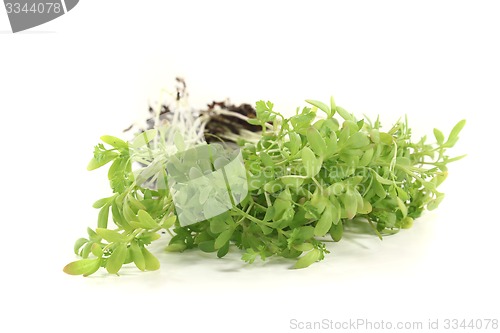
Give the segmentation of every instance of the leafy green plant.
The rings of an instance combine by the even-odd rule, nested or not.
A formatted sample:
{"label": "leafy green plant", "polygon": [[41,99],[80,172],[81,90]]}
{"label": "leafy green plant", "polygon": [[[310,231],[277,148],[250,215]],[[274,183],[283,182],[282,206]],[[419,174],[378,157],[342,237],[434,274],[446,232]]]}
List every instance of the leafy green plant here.
{"label": "leafy green plant", "polygon": [[[311,106],[298,109],[294,116],[287,118],[275,111],[272,102],[256,102],[256,118],[247,119],[249,123],[263,127],[258,142],[247,142],[243,136],[238,139],[247,172],[248,194],[238,205],[233,205],[228,211],[200,222],[185,226],[180,226],[171,193],[166,185],[168,164],[172,157],[169,141],[179,150],[185,149],[185,141],[163,125],[142,133],[130,142],[109,136],[100,137],[103,142],[97,145],[87,169],[92,170],[110,164],[108,176],[113,195],[94,202],[94,208],[99,209],[96,229],[87,228],[88,237],[77,239],[73,252],[83,258],[67,265],[63,270],[68,274],[89,276],[103,266],[109,273],[117,274],[123,265],[134,263],[140,271],[157,270],[160,265],[158,260],[146,247],[160,237],[159,231],[165,230],[172,235],[166,250],[172,252],[181,252],[195,248],[224,257],[233,245],[242,251],[242,259],[249,263],[275,256],[296,259],[294,268],[303,268],[323,259],[328,250],[325,245],[328,237],[336,242],[341,240],[345,224],[351,223],[367,223],[378,237],[411,227],[415,218],[419,217],[425,209],[436,209],[445,196],[437,188],[447,177],[447,164],[463,157],[448,157],[447,150],[455,145],[466,120],[458,122],[447,137],[441,131],[434,129],[435,143],[428,143],[426,137],[413,142],[407,120],[399,121],[384,131],[379,120],[360,119],[338,106],[332,98],[328,104],[313,100],[306,100]],[[318,112],[324,112],[324,117],[319,117]]]}

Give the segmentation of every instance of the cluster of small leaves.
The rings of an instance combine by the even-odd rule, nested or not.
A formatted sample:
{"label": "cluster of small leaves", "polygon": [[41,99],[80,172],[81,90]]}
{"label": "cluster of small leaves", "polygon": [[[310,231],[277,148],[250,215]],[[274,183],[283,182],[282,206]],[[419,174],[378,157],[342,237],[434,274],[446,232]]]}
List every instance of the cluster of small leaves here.
{"label": "cluster of small leaves", "polygon": [[[116,138],[103,136],[102,140],[113,148],[107,151],[101,144],[97,146],[89,170],[113,161],[108,175],[115,195],[98,201],[94,206],[100,209],[97,230],[89,230],[89,237],[76,241],[75,252],[85,258],[65,266],[66,273],[90,275],[103,266],[111,273],[117,273],[123,264],[133,262],[141,270],[158,269],[158,260],[144,247],[159,237],[158,230],[165,229],[173,234],[166,251],[179,252],[194,248],[207,252],[215,252],[219,258],[227,254],[232,244],[243,251],[242,259],[250,264],[257,259],[266,260],[273,256],[297,259],[294,268],[303,268],[323,259],[328,252],[324,243],[330,238],[336,242],[342,239],[344,227],[347,223],[368,223],[377,237],[411,227],[414,219],[420,216],[425,209],[436,209],[445,195],[436,189],[447,177],[447,164],[463,157],[450,158],[445,152],[457,142],[459,133],[465,124],[464,119],[454,126],[447,138],[441,131],[434,129],[435,143],[428,143],[426,136],[417,142],[411,142],[411,131],[406,120],[399,121],[386,131],[382,130],[379,119],[372,123],[369,119],[358,119],[336,104],[332,97],[328,105],[319,101],[307,100],[311,107],[299,108],[294,116],[286,118],[274,110],[271,102],[256,102],[256,118],[247,120],[252,124],[262,126],[261,139],[256,143],[243,142],[241,148],[246,168],[249,194],[240,204],[219,215],[192,225],[179,226],[168,189],[155,191],[141,187],[136,183],[131,167],[131,157],[135,148]],[[110,210],[116,229],[108,229],[108,217]],[[325,112],[325,118],[318,115],[319,111]],[[161,169],[165,170],[168,156]]]}
{"label": "cluster of small leaves", "polygon": [[[104,136],[100,139],[113,148],[105,149],[104,145],[100,144],[95,148],[94,155],[87,168],[93,170],[111,162],[108,173],[109,182],[114,194],[109,197],[100,199],[95,202],[93,207],[99,210],[96,229],[87,228],[88,237],[79,239],[75,242],[74,253],[83,258],[66,265],[63,271],[69,274],[87,276],[96,272],[100,267],[104,267],[109,273],[116,274],[124,264],[133,263],[142,271],[158,269],[160,265],[158,259],[145,247],[160,238],[159,230],[171,228],[176,220],[168,190],[154,190],[143,187],[137,184],[132,168],[131,150],[141,148],[136,141],[132,145],[120,139],[109,136]],[[152,137],[148,140],[142,140],[143,145],[150,141]],[[109,220],[113,221],[113,227],[108,226]]]}

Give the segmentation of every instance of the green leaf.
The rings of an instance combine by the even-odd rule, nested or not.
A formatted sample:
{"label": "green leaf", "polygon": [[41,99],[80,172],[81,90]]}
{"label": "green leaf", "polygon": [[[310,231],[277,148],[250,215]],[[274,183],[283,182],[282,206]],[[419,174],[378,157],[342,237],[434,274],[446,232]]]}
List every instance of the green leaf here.
{"label": "green leaf", "polygon": [[446,142],[443,146],[444,147],[449,148],[453,147],[458,140],[458,136],[461,131],[465,125],[467,120],[463,119],[456,124],[451,131],[447,141]]}
{"label": "green leaf", "polygon": [[126,253],[126,257],[123,264],[128,264],[133,262],[132,253],[132,249],[131,251],[130,245],[127,249]]}
{"label": "green leaf", "polygon": [[372,211],[372,207],[371,203],[367,200],[363,198],[362,199],[362,205],[359,205],[358,203],[357,213],[362,214],[368,214]]}
{"label": "green leaf", "polygon": [[110,167],[108,171],[108,178],[110,182],[110,185],[114,192],[124,192],[126,187],[133,176],[130,173],[130,159],[121,156],[116,158]]}
{"label": "green leaf", "polygon": [[421,182],[424,187],[425,188],[431,191],[435,191],[436,189],[436,184],[433,182],[425,181],[421,181]]}
{"label": "green leaf", "polygon": [[261,120],[253,118],[249,118],[247,121],[249,124],[254,125],[261,125],[264,123]]}
{"label": "green leaf", "polygon": [[118,178],[123,172],[124,162],[123,164],[124,159],[120,157],[116,158],[111,165],[108,170],[108,178],[109,180],[113,180],[114,178]]}
{"label": "green leaf", "polygon": [[179,130],[176,130],[174,136],[173,135],[173,140],[174,144],[177,149],[177,151],[184,151],[186,148],[185,138]]}
{"label": "green leaf", "polygon": [[322,102],[315,100],[311,100],[307,99],[306,102],[316,107],[324,112],[330,117],[332,114],[331,110],[330,109],[327,105]]}
{"label": "green leaf", "polygon": [[380,141],[380,133],[378,129],[372,129],[370,132],[370,138],[372,142],[378,144]]}
{"label": "green leaf", "polygon": [[100,267],[101,261],[100,257],[95,259],[83,259],[76,261],[70,263],[63,268],[64,272],[71,275],[82,275],[87,276],[92,274],[96,272]]}
{"label": "green leaf", "polygon": [[433,132],[435,137],[438,144],[443,144],[445,139],[444,135],[439,129],[435,128],[434,128]]}
{"label": "green leaf", "polygon": [[314,228],[311,226],[303,226],[298,229],[298,232],[297,237],[302,241],[304,241],[310,239],[314,237]]}
{"label": "green leaf", "polygon": [[322,164],[322,160],[316,157],[312,150],[308,147],[304,147],[302,150],[302,160],[304,168],[305,168],[306,176],[310,178],[315,176],[320,171]]}
{"label": "green leaf", "polygon": [[304,176],[294,175],[285,175],[287,176],[283,176],[279,179],[283,182],[284,185],[289,186],[295,188],[299,188],[303,183],[305,179],[305,177]]}
{"label": "green leaf", "polygon": [[101,228],[107,228],[109,216],[109,211],[110,205],[109,203],[105,205],[104,205],[99,212],[98,217],[98,227]]}
{"label": "green leaf", "polygon": [[[204,176],[203,175],[203,174],[199,167],[191,167],[189,171],[189,179],[191,180],[196,179]],[[217,161],[216,159],[215,164],[216,169],[219,169],[222,168],[217,165]]]}
{"label": "green leaf", "polygon": [[105,135],[100,137],[101,141],[102,141],[118,149],[127,149],[128,151],[128,144],[124,141],[120,139],[113,136]]}
{"label": "green leaf", "polygon": [[329,119],[325,119],[321,127],[320,132],[324,134],[325,135],[329,135],[333,132],[336,132],[339,128],[339,123],[337,119],[333,118],[327,118]]}
{"label": "green leaf", "polygon": [[106,270],[111,274],[116,274],[121,268],[126,259],[127,253],[127,246],[123,243],[119,243],[114,249],[111,255],[107,260],[106,265]]}
{"label": "green leaf", "polygon": [[130,222],[133,221],[137,221],[138,217],[137,216],[130,207],[127,200],[123,204],[123,217],[124,217],[126,221]]}
{"label": "green leaf", "polygon": [[349,191],[345,192],[341,197],[342,202],[344,206],[346,216],[348,219],[352,219],[356,215],[358,206],[356,198],[353,192]]}
{"label": "green leaf", "polygon": [[95,160],[97,159],[93,157],[87,166],[87,170],[90,171],[94,170],[103,166],[113,160],[121,154],[114,152],[107,152],[107,154],[99,161]]}
{"label": "green leaf", "polygon": [[116,196],[113,196],[109,197],[100,199],[95,202],[94,201],[93,208],[94,208],[98,209],[103,207],[106,204],[111,202],[115,197]]}
{"label": "green leaf", "polygon": [[272,110],[274,105],[269,100],[267,103],[262,100],[261,100],[257,102],[256,103],[256,108],[255,106],[256,114],[258,119],[264,122],[267,122],[273,120],[275,116],[272,114]]}
{"label": "green leaf", "polygon": [[141,249],[144,257],[145,263],[145,269],[149,271],[152,271],[157,270],[160,268],[160,264],[159,260],[144,247]]}
{"label": "green leaf", "polygon": [[296,269],[306,268],[307,267],[319,260],[321,256],[321,252],[317,249],[314,249],[309,252],[300,258],[299,259],[296,263],[294,267]]}
{"label": "green leaf", "polygon": [[310,251],[315,247],[310,243],[304,243],[300,244],[297,244],[293,246],[295,250],[296,249],[298,251],[305,252]]}
{"label": "green leaf", "polygon": [[381,142],[386,145],[392,145],[394,140],[394,139],[390,134],[383,132],[379,132],[379,134],[380,142]]}
{"label": "green leaf", "polygon": [[292,208],[291,192],[288,188],[286,189],[280,193],[274,202],[272,207],[274,208],[273,221],[277,221],[281,219],[285,212],[291,208]]}
{"label": "green leaf", "polygon": [[252,248],[247,248],[245,253],[242,256],[242,260],[243,260],[248,263],[250,263],[250,264],[254,262],[258,255],[258,253]]}
{"label": "green leaf", "polygon": [[102,257],[103,253],[103,251],[100,245],[96,243],[93,243],[91,249],[92,254],[97,257]]}
{"label": "green leaf", "polygon": [[399,210],[400,210],[403,215],[403,217],[404,219],[407,215],[407,207],[403,201],[398,197],[396,197],[397,202]]}
{"label": "green leaf", "polygon": [[381,184],[386,185],[393,185],[394,183],[394,181],[387,179],[381,176],[372,169],[372,173],[375,177],[377,181]]}
{"label": "green leaf", "polygon": [[262,189],[267,192],[272,193],[274,193],[282,190],[283,188],[279,182],[277,181],[271,181],[263,185]]}
{"label": "green leaf", "polygon": [[338,223],[336,224],[332,224],[331,228],[329,231],[330,236],[331,236],[333,241],[337,242],[340,241],[343,235],[343,223]]}
{"label": "green leaf", "polygon": [[433,210],[437,208],[444,198],[444,193],[440,193],[436,196],[437,197],[429,202],[428,201],[427,208],[429,210]]}
{"label": "green leaf", "polygon": [[326,119],[320,119],[313,123],[312,127],[319,131],[321,130],[325,123]]}
{"label": "green leaf", "polygon": [[357,133],[359,130],[360,129],[357,122],[354,120],[345,120],[343,124],[342,125],[343,128],[347,127],[348,129],[349,127],[349,134]]}
{"label": "green leaf", "polygon": [[137,135],[133,141],[131,145],[134,148],[139,148],[147,144],[154,139],[157,135],[158,131],[155,129],[150,129]]}
{"label": "green leaf", "polygon": [[221,233],[230,227],[225,223],[225,221],[222,217],[218,216],[215,217],[211,218],[209,224],[210,222],[210,231],[215,234],[217,234]]}
{"label": "green leaf", "polygon": [[85,244],[81,250],[80,255],[81,257],[85,259],[88,258],[89,254],[91,253],[91,249],[93,244],[93,242],[89,242]]}
{"label": "green leaf", "polygon": [[372,187],[375,193],[379,198],[384,199],[387,195],[387,193],[384,188],[377,179],[373,179],[372,182]]}
{"label": "green leaf", "polygon": [[317,155],[323,157],[325,156],[326,149],[326,145],[325,142],[316,128],[312,127],[310,127],[307,131],[307,139],[311,149]]}
{"label": "green leaf", "polygon": [[316,114],[309,108],[304,108],[301,114],[295,116],[289,119],[294,129],[294,131],[298,133],[298,134],[305,135],[307,130],[311,125],[311,122],[316,118]]}
{"label": "green leaf", "polygon": [[273,220],[275,215],[275,209],[272,205],[271,207],[267,208],[263,221],[266,222]]}
{"label": "green leaf", "polygon": [[139,238],[143,244],[149,244],[154,241],[160,238],[161,237],[160,234],[154,231],[149,231],[151,232],[145,232],[138,236],[138,240]]}
{"label": "green leaf", "polygon": [[326,141],[326,156],[329,157],[334,155],[338,150],[337,148],[338,144],[338,140],[335,132],[333,130],[330,134],[329,138]]}
{"label": "green leaf", "polygon": [[171,228],[174,224],[177,219],[178,218],[174,215],[167,217],[166,215],[162,223],[162,228],[167,229]]}
{"label": "green leaf", "polygon": [[220,258],[224,257],[227,253],[228,253],[230,244],[228,241],[225,245],[220,248],[217,252],[217,257]]}
{"label": "green leaf", "polygon": [[97,234],[95,231],[88,227],[87,229],[87,233],[89,237],[90,240],[94,242],[100,242],[102,238],[98,235]]}
{"label": "green leaf", "polygon": [[315,236],[323,236],[328,233],[332,225],[333,221],[333,206],[328,200],[327,206],[326,206],[324,211],[317,223],[314,230]]}
{"label": "green leaf", "polygon": [[234,230],[230,229],[223,231],[217,238],[214,245],[215,249],[219,249],[227,243],[228,243],[231,238],[232,235]]}
{"label": "green leaf", "polygon": [[75,242],[74,247],[74,253],[78,255],[82,246],[88,242],[88,241],[90,241],[85,238],[80,238]]}
{"label": "green leaf", "polygon": [[141,271],[145,271],[146,267],[144,256],[140,247],[137,243],[136,241],[132,241],[130,245],[130,249],[133,261],[137,268],[141,270]]}
{"label": "green leaf", "polygon": [[460,160],[468,155],[460,155],[462,156],[458,156],[453,158],[449,158],[444,161],[447,163],[449,163],[454,162]]}
{"label": "green leaf", "polygon": [[126,230],[130,229],[130,228],[129,224],[125,221],[119,208],[117,203],[115,202],[113,202],[111,206],[112,217],[114,222],[117,226],[121,227]]}
{"label": "green leaf", "polygon": [[365,151],[362,157],[359,161],[359,166],[364,167],[368,166],[372,160],[373,158],[374,153],[374,149],[372,148],[370,148]]}
{"label": "green leaf", "polygon": [[330,99],[330,109],[331,111],[330,116],[333,116],[335,113],[337,106],[336,108],[336,104],[333,96],[331,96]]}
{"label": "green leaf", "polygon": [[356,149],[365,147],[366,146],[370,143],[370,141],[366,134],[362,132],[356,132],[347,139],[346,146],[352,149]]}
{"label": "green leaf", "polygon": [[96,231],[97,234],[110,243],[117,242],[121,242],[125,240],[126,236],[122,234],[121,235],[118,231],[101,228],[97,228]]}
{"label": "green leaf", "polygon": [[401,228],[406,229],[408,229],[412,227],[414,219],[408,216],[401,221]]}
{"label": "green leaf", "polygon": [[264,166],[271,167],[275,166],[274,165],[274,163],[271,157],[266,152],[262,151],[261,153],[260,151],[260,157],[262,162]]}
{"label": "green leaf", "polygon": [[353,115],[348,112],[344,109],[338,106],[336,107],[336,111],[344,120],[355,121],[355,119]]}
{"label": "green leaf", "polygon": [[401,166],[411,166],[411,162],[409,158],[405,157],[397,157],[396,160],[396,164],[400,165]]}
{"label": "green leaf", "polygon": [[[345,146],[348,139],[350,135],[350,128],[347,126],[343,126],[338,136],[338,145],[342,147]],[[346,123],[345,121],[344,124]]]}
{"label": "green leaf", "polygon": [[204,241],[198,244],[198,247],[201,251],[209,253],[217,251],[216,250],[214,244],[215,244],[215,240],[207,240],[209,241]]}
{"label": "green leaf", "polygon": [[397,191],[397,195],[401,200],[405,201],[410,200],[410,198],[409,194],[405,191],[406,190],[400,187],[397,187],[396,189]]}
{"label": "green leaf", "polygon": [[265,225],[260,224],[259,226],[262,231],[263,234],[267,236],[268,235],[272,233],[273,232],[273,228],[269,227]]}
{"label": "green leaf", "polygon": [[395,227],[396,219],[396,214],[391,212],[390,212],[383,215],[383,222],[385,223],[385,227],[390,228],[391,228]]}
{"label": "green leaf", "polygon": [[294,132],[290,132],[289,134],[288,132],[289,140],[289,146],[290,152],[293,156],[294,155],[298,152],[301,147],[302,144],[301,139],[299,134]]}
{"label": "green leaf", "polygon": [[177,243],[173,243],[168,245],[165,249],[165,251],[170,252],[181,252],[185,250],[186,248],[187,247],[185,243],[180,243],[181,242]]}
{"label": "green leaf", "polygon": [[158,227],[158,223],[145,211],[141,209],[141,210],[138,211],[138,218],[141,225],[144,229],[153,229]]}
{"label": "green leaf", "polygon": [[320,190],[320,188],[316,189],[311,198],[310,202],[315,209],[316,207],[317,212],[321,214],[330,202],[328,200]]}
{"label": "green leaf", "polygon": [[134,195],[130,194],[127,197],[127,198],[129,202],[135,209],[140,210],[145,210],[147,209],[142,202],[136,199]]}

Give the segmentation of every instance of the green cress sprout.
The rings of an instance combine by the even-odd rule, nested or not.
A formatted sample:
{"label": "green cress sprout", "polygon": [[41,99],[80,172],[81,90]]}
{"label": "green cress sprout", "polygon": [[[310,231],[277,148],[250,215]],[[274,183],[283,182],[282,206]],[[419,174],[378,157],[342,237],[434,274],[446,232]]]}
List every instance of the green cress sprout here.
{"label": "green cress sprout", "polygon": [[[335,104],[333,97],[328,104],[313,100],[306,100],[310,106],[297,110],[294,116],[287,118],[275,110],[272,102],[257,101],[255,118],[244,117],[250,124],[262,127],[257,139],[247,140],[243,135],[236,138],[247,174],[248,194],[238,203],[234,203],[228,210],[199,222],[182,226],[179,222],[174,202],[168,186],[157,186],[168,178],[167,165],[176,152],[204,144],[203,131],[207,119],[202,115],[195,119],[182,118],[187,114],[174,109],[173,121],[154,124],[154,128],[140,133],[130,143],[109,135],[102,137],[88,166],[89,171],[109,164],[108,175],[112,194],[95,202],[93,207],[99,210],[96,229],[87,229],[88,236],[76,240],[74,251],[81,259],[68,264],[64,269],[67,274],[89,276],[103,267],[111,274],[117,274],[123,266],[132,263],[141,271],[159,270],[160,262],[146,247],[161,237],[159,232],[166,231],[172,236],[165,251],[180,252],[195,248],[223,257],[231,250],[238,247],[244,261],[252,263],[259,257],[262,261],[275,256],[295,259],[293,268],[304,268],[323,259],[327,252],[326,241],[341,241],[345,225],[365,223],[378,238],[411,226],[425,209],[434,210],[445,197],[437,188],[448,176],[447,164],[463,157],[448,157],[447,150],[455,145],[466,120],[458,121],[447,137],[438,129],[434,129],[434,142],[428,143],[426,137],[413,141],[407,120],[396,122],[391,128],[383,129],[379,120],[360,119]],[[197,198],[202,206],[207,197]]]}

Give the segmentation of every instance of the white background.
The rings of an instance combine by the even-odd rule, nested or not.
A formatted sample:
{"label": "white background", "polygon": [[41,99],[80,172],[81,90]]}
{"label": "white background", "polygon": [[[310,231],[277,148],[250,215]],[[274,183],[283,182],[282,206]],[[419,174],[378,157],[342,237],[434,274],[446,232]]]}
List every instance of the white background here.
{"label": "white background", "polygon": [[[2,188],[1,192],[0,291],[0,332],[32,332],[147,331],[288,332],[292,318],[302,321],[365,319],[376,321],[413,321],[451,318],[499,318],[499,263],[498,138],[500,67],[498,1],[247,1],[106,1],[81,1],[68,15],[23,33],[11,34],[6,12],[0,8],[0,119]],[[468,153],[468,158],[450,166],[450,174],[442,189],[447,195],[439,209],[421,217],[412,228],[380,242],[376,237],[349,237],[329,248],[333,251],[325,260],[304,270],[290,270],[291,262],[284,260],[246,266],[235,248],[224,260],[199,252],[169,254],[162,252],[162,244],[152,247],[163,267],[157,272],[141,273],[126,268],[120,277],[99,274],[89,279],[62,274],[62,266],[75,259],[71,252],[74,240],[85,235],[86,226],[95,226],[97,214],[90,204],[109,193],[105,171],[87,172],[85,168],[100,135],[116,133],[144,115],[148,104],[165,87],[171,87],[177,74],[186,77],[194,106],[229,97],[236,103],[272,99],[278,110],[289,114],[307,98],[326,100],[333,94],[338,104],[358,115],[380,116],[386,125],[407,113],[417,138],[437,127],[447,133],[462,117],[468,120],[454,154]]]}

